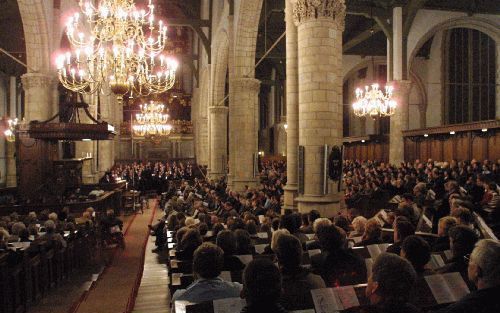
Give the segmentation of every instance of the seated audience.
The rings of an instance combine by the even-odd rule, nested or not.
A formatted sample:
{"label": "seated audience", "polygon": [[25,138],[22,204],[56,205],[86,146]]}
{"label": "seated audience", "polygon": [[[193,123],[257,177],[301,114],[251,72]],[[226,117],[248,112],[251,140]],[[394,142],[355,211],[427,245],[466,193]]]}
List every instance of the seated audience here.
{"label": "seated audience", "polygon": [[381,244],[382,242],[381,236],[382,234],[382,228],[378,221],[376,219],[372,218],[373,219],[369,219],[365,225],[365,231],[362,237],[362,241],[354,245],[357,246],[365,246],[375,244]]}
{"label": "seated audience", "polygon": [[418,276],[421,277],[428,275],[434,274],[433,270],[426,268],[426,266],[430,260],[431,256],[431,249],[429,244],[424,239],[420,237],[415,235],[407,236],[402,243],[401,248],[400,256],[404,258],[410,262],[415,270]]}
{"label": "seated audience", "polygon": [[365,293],[367,298],[369,299],[370,305],[353,308],[345,312],[382,313],[416,313],[420,312],[416,307],[409,303],[411,293],[416,281],[416,274],[411,264],[406,260],[394,254],[384,253],[377,257],[373,265],[371,274],[368,278],[368,282]]}
{"label": "seated audience", "polygon": [[476,233],[468,227],[460,225],[458,225],[449,230],[450,243],[450,247],[452,254],[452,258],[446,265],[436,271],[439,273],[443,273],[460,272],[465,279],[467,276],[468,258],[473,250],[475,245],[478,240]]}
{"label": "seated audience", "polygon": [[365,217],[361,216],[358,216],[353,219],[351,224],[353,229],[354,230],[350,232],[349,237],[349,238],[360,237],[364,234],[365,228],[366,222],[367,224],[367,220]]}
{"label": "seated audience", "polygon": [[194,228],[188,228],[181,238],[180,242],[178,243],[176,256],[180,260],[193,260],[193,255],[196,249],[201,245],[203,241],[198,229]]}
{"label": "seated audience", "polygon": [[415,234],[415,229],[412,223],[411,223],[404,217],[400,216],[395,219],[393,226],[394,231],[393,236],[394,243],[388,247],[386,252],[395,254],[400,255],[402,243],[407,237]]}
{"label": "seated audience", "polygon": [[458,224],[457,223],[456,219],[450,216],[446,216],[439,220],[438,229],[438,234],[437,232],[438,237],[435,241],[432,246],[432,252],[439,252],[451,249],[450,248],[449,230]]}
{"label": "seated audience", "polygon": [[328,287],[350,285],[362,283],[366,282],[366,268],[364,260],[361,259],[349,249],[346,248],[346,236],[343,230],[333,225],[325,226],[319,228],[317,234],[318,239],[321,246],[321,253],[311,257],[311,265],[314,272],[322,277]]}
{"label": "seated audience", "polygon": [[439,311],[439,313],[496,313],[500,312],[500,303],[499,299],[500,291],[500,242],[486,239],[478,242],[471,255],[468,267],[468,279],[476,286],[477,290],[472,292],[457,302]]}
{"label": "seated audience", "polygon": [[218,246],[222,249],[224,253],[223,258],[223,271],[239,271],[244,270],[245,266],[238,257],[234,256],[237,250],[237,245],[235,233],[229,230],[225,230],[218,233],[216,241],[217,246]]}
{"label": "seated audience", "polygon": [[206,301],[210,301],[218,299],[239,297],[242,289],[242,284],[224,281],[219,277],[223,267],[223,253],[222,249],[211,243],[204,243],[195,250],[193,260],[193,272],[195,280],[190,286],[185,289],[177,290],[172,297],[172,305],[175,310],[175,301],[188,301],[193,303],[197,303]]}
{"label": "seated audience", "polygon": [[268,259],[256,259],[251,261],[245,269],[243,277],[243,290],[242,294],[245,299],[247,304],[241,313],[286,313],[287,311],[279,302],[281,297],[282,289],[282,279],[278,268]]}
{"label": "seated audience", "polygon": [[313,274],[302,266],[302,256],[303,252],[301,242],[295,237],[288,234],[284,234],[278,237],[276,254],[283,282],[283,293],[281,302],[285,308],[290,310],[305,309],[308,302],[310,290],[321,288],[325,288],[325,284],[323,280],[320,276]]}

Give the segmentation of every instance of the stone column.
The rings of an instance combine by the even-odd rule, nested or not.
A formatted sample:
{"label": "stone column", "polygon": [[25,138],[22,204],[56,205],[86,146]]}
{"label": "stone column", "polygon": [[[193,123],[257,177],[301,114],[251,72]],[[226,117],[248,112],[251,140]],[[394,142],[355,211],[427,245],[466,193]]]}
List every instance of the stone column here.
{"label": "stone column", "polygon": [[27,122],[34,121],[32,120],[44,121],[51,117],[55,114],[53,106],[53,84],[54,78],[44,74],[38,73],[27,73],[21,77],[23,88],[25,92],[25,118]]}
{"label": "stone column", "polygon": [[[98,169],[98,178],[102,177],[106,171],[110,169],[114,165],[115,155],[115,147],[114,140],[104,140],[100,141],[97,141],[98,147],[98,157],[97,155],[99,161],[97,171]],[[114,126],[117,131],[119,128],[119,124],[115,123],[114,114],[114,106],[121,105],[117,103],[116,98],[112,95],[100,95],[100,120],[104,121]]]}
{"label": "stone column", "polygon": [[217,179],[226,175],[227,151],[227,123],[228,107],[220,105],[222,106],[213,106],[209,107],[209,119],[210,123],[209,125],[211,137],[209,150],[210,150],[209,171],[208,175],[210,179]]}
{"label": "stone column", "polygon": [[328,192],[324,194],[323,172],[324,145],[342,145],[342,78],[342,33],[344,29],[345,13],[346,8],[343,0],[297,0],[294,6],[294,16],[295,22],[298,27],[298,69],[299,91],[299,145],[304,147],[304,189],[297,199],[299,212],[306,213],[313,209],[319,210],[323,216],[332,216],[339,205],[340,198],[336,188],[329,188]]}
{"label": "stone column", "polygon": [[404,141],[402,135],[402,131],[408,130],[409,124],[409,98],[411,87],[411,81],[403,80],[391,82],[394,89],[394,98],[397,103],[395,113],[390,119],[390,132],[389,155],[389,163],[398,165],[399,163],[404,162]]}
{"label": "stone column", "polygon": [[500,119],[500,42],[497,42],[496,51],[496,58],[497,56],[496,63],[496,110],[495,114],[497,120]]}
{"label": "stone column", "polygon": [[[230,113],[229,117],[230,141],[230,162],[229,166],[230,172],[230,188],[237,191],[243,191],[246,185],[251,187],[257,185],[257,180],[254,176],[254,154],[256,154],[258,149],[258,127],[257,123],[258,111],[258,95],[260,87],[260,81],[253,78],[236,77],[230,81]],[[211,134],[212,138],[215,135]]]}
{"label": "stone column", "polygon": [[286,116],[287,127],[286,134],[286,149],[287,171],[287,183],[284,188],[285,192],[284,197],[284,204],[285,208],[295,208],[296,204],[294,200],[297,195],[297,166],[298,128],[299,119],[298,110],[298,60],[297,55],[298,51],[297,34],[297,28],[294,23],[293,18],[293,11],[292,0],[286,0],[285,16],[286,26]]}
{"label": "stone column", "polygon": [[16,150],[15,143],[13,142],[6,142],[6,168],[7,173],[6,180],[6,187],[16,187],[17,185],[17,171],[15,154]]}

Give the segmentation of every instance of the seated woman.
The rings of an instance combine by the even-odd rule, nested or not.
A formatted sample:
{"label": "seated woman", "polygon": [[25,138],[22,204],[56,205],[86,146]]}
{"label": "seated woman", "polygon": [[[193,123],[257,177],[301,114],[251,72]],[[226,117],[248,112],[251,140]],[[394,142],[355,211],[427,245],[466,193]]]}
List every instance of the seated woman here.
{"label": "seated woman", "polygon": [[375,244],[381,244],[382,242],[381,238],[382,232],[382,228],[378,221],[376,219],[372,218],[373,219],[369,219],[365,225],[365,231],[362,237],[362,241],[354,245],[357,247],[361,246],[365,246]]}
{"label": "seated woman", "polygon": [[245,267],[241,260],[237,257],[235,255],[237,248],[236,236],[233,232],[228,230],[224,230],[217,235],[216,244],[223,250],[224,254],[224,260],[223,271],[242,271]]}
{"label": "seated woman", "polygon": [[302,255],[303,251],[300,241],[294,236],[287,234],[283,234],[278,238],[277,245],[276,254],[280,271],[282,275],[283,290],[281,302],[284,307],[289,310],[307,309],[311,307],[310,300],[310,290],[314,289],[325,288],[325,283],[321,276],[313,274],[302,266]]}
{"label": "seated woman", "polygon": [[444,266],[437,270],[438,273],[445,273],[460,272],[465,279],[467,278],[468,259],[473,250],[478,238],[476,234],[473,230],[466,226],[459,225],[454,227],[449,231],[450,243],[450,247],[452,254],[452,259]]}
{"label": "seated woman", "polygon": [[401,257],[409,261],[412,265],[416,272],[418,277],[421,277],[434,274],[434,270],[426,268],[426,264],[429,262],[431,257],[430,246],[424,239],[420,237],[415,235],[411,235],[406,238],[403,242],[401,248]]}
{"label": "seated woman", "polygon": [[252,255],[256,254],[255,248],[252,244],[250,234],[245,230],[239,229],[235,231],[236,240],[237,244],[237,249],[236,254],[239,255]]}
{"label": "seated woman", "polygon": [[198,229],[194,228],[188,228],[186,232],[183,235],[177,247],[177,251],[176,256],[179,260],[192,260],[194,252],[202,243],[203,241]]}
{"label": "seated woman", "polygon": [[321,275],[323,279],[328,287],[351,285],[358,284],[366,282],[366,268],[364,260],[352,252],[352,250],[346,248],[346,235],[343,230],[333,225],[325,226],[318,229],[317,234],[322,252],[311,257],[311,263],[314,273]]}

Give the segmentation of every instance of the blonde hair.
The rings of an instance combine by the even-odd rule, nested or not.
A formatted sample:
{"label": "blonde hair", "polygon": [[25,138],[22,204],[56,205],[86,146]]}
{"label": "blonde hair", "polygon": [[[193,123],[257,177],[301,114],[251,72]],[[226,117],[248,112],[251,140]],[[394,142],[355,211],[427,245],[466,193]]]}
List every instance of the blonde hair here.
{"label": "blonde hair", "polygon": [[278,244],[278,239],[283,235],[288,234],[289,236],[290,232],[286,229],[279,229],[275,231],[274,231],[272,235],[271,242],[271,249],[274,251],[276,251]]}
{"label": "blonde hair", "polygon": [[329,226],[333,224],[332,221],[327,218],[319,218],[315,220],[313,224],[313,232],[316,233],[317,233],[318,228],[324,226]]}
{"label": "blonde hair", "polygon": [[352,224],[354,231],[358,233],[364,233],[366,224],[368,220],[364,217],[362,216],[358,216],[354,218],[351,224]]}

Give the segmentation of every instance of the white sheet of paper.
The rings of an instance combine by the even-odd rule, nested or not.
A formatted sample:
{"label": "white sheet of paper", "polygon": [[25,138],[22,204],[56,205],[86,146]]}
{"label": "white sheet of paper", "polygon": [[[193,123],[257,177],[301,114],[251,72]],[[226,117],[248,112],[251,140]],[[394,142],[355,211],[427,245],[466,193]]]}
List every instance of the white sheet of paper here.
{"label": "white sheet of paper", "polygon": [[229,313],[240,312],[246,304],[246,300],[239,298],[227,298],[225,299],[213,300],[214,313]]}
{"label": "white sheet of paper", "polygon": [[334,293],[337,294],[338,298],[341,302],[343,307],[343,309],[348,309],[352,307],[356,307],[360,305],[355,291],[353,286],[343,286],[341,287],[333,288]]}
{"label": "white sheet of paper", "polygon": [[237,256],[241,261],[242,263],[246,265],[250,263],[253,259],[253,256],[251,255],[237,255]]}
{"label": "white sheet of paper", "polygon": [[186,313],[186,306],[194,303],[192,303],[188,301],[184,301],[178,300],[177,302],[176,300],[174,304],[175,308],[175,312],[178,313]]}
{"label": "white sheet of paper", "polygon": [[435,275],[425,276],[425,279],[435,299],[438,304],[449,303],[454,302],[455,300],[451,291],[449,288],[443,275],[437,274],[439,275]]}
{"label": "white sheet of paper", "polygon": [[230,282],[232,282],[232,280],[230,271],[222,271],[220,275],[218,276],[225,281]]}
{"label": "white sheet of paper", "polygon": [[308,250],[308,253],[310,257],[314,257],[313,256],[321,253],[321,250],[319,249],[314,249],[312,250]]}
{"label": "white sheet of paper", "polygon": [[309,241],[310,240],[314,240],[315,236],[315,234],[306,234],[306,235]]}
{"label": "white sheet of paper", "polygon": [[266,232],[259,232],[261,233],[257,233],[257,237],[261,239],[267,239],[268,237],[268,233]]}
{"label": "white sheet of paper", "polygon": [[373,262],[374,264],[373,259],[369,258],[367,258],[366,260],[365,258],[365,263],[367,271],[367,276],[368,278],[371,274],[372,272]]}
{"label": "white sheet of paper", "polygon": [[455,301],[458,301],[466,295],[470,293],[470,291],[467,285],[460,274],[461,273],[455,272],[453,273],[449,273],[443,274],[444,277],[453,295]]}
{"label": "white sheet of paper", "polygon": [[323,288],[321,289],[317,289],[311,290],[311,293],[316,312],[317,313],[336,313],[343,309],[342,304],[336,296],[331,288]]}
{"label": "white sheet of paper", "polygon": [[262,254],[264,251],[267,245],[265,244],[260,244],[253,246],[255,247],[255,251],[259,254]]}
{"label": "white sheet of paper", "polygon": [[366,246],[367,249],[372,259],[376,259],[382,252],[380,249],[380,247],[378,245],[374,244],[375,245],[370,245]]}

